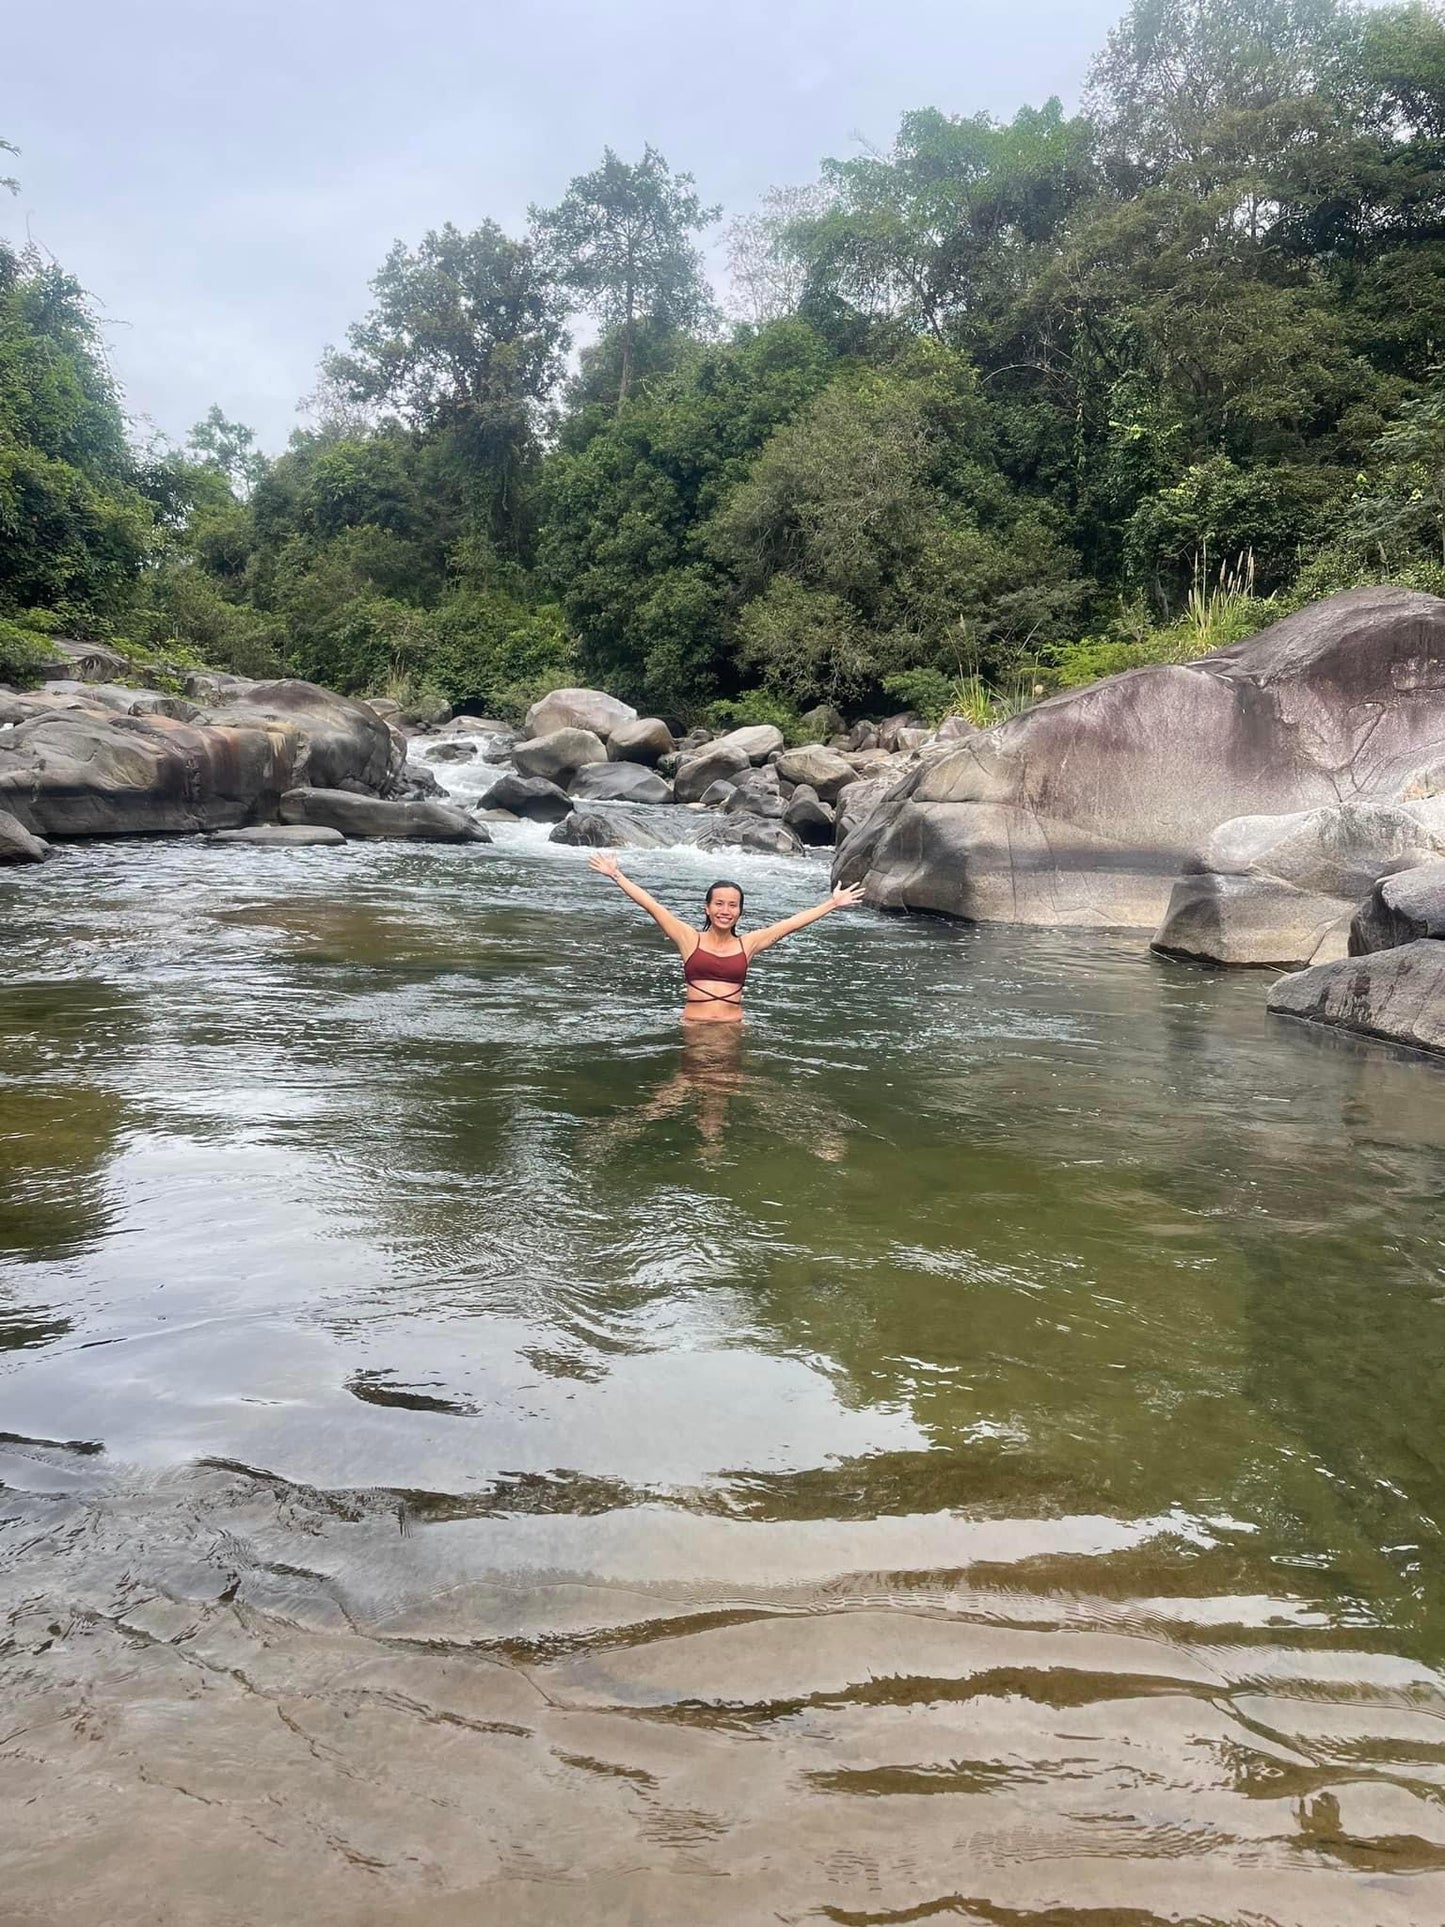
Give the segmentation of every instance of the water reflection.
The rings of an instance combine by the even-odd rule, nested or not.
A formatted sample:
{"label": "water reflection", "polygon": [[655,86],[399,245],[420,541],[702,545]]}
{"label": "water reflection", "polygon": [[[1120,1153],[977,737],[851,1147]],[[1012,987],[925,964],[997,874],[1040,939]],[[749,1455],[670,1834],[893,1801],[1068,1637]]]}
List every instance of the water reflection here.
{"label": "water reflection", "polygon": [[107,1177],[128,1118],[129,1105],[110,1082],[143,1019],[131,1000],[101,983],[16,983],[0,990],[0,1259],[63,1258],[99,1241],[113,1225],[116,1201]]}
{"label": "water reflection", "polygon": [[595,1131],[594,1153],[600,1157],[620,1155],[654,1124],[680,1116],[690,1119],[698,1138],[698,1155],[703,1165],[716,1166],[723,1153],[727,1132],[735,1110],[744,1110],[780,1139],[830,1163],[844,1157],[850,1120],[844,1112],[824,1102],[811,1102],[801,1092],[767,1071],[750,1049],[744,1025],[681,1024],[682,1038],[676,1059],[653,1093]]}

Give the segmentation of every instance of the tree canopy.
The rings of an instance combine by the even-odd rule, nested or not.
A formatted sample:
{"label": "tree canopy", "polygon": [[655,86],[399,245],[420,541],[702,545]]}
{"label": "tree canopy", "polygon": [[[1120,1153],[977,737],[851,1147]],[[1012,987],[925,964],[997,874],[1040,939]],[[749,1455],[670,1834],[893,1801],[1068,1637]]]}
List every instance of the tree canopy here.
{"label": "tree canopy", "polygon": [[[219,403],[179,450],[134,449],[88,300],[69,275],[27,250],[0,253],[0,619],[51,628],[62,623],[251,669],[282,666],[353,688],[518,712],[547,685],[585,677],[678,719],[812,704],[997,705],[1139,661],[1175,659],[1234,638],[1313,595],[1377,579],[1445,589],[1445,18],[1423,0],[1136,0],[1102,47],[1079,113],[1047,99],[1000,119],[947,103],[906,113],[890,146],[821,161],[815,181],[774,189],[726,230],[734,289],[721,304],[707,284],[701,242],[718,211],[653,147],[634,163],[609,150],[521,235],[447,223],[390,250],[343,348],[327,351],[309,425],[270,463]],[[600,332],[569,359],[569,330],[586,316]]]}

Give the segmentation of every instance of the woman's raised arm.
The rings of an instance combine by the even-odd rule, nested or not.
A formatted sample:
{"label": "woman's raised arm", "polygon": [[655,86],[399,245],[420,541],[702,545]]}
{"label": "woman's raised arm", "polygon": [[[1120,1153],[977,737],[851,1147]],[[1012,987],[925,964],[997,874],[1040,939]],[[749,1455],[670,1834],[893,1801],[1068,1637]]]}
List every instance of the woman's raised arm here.
{"label": "woman's raised arm", "polygon": [[609,852],[597,852],[589,857],[589,867],[614,881],[625,894],[647,912],[684,955],[689,954],[697,940],[697,931],[678,918],[640,886],[623,874],[617,857]]}
{"label": "woman's raised arm", "polygon": [[855,906],[863,900],[863,889],[859,886],[838,887],[820,904],[742,938],[750,957],[838,909]]}

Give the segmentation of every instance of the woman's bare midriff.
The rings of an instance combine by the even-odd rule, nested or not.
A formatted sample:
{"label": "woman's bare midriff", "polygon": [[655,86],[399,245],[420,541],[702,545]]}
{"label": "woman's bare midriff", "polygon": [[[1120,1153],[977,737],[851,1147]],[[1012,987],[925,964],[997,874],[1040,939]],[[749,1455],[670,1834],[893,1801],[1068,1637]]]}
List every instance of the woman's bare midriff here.
{"label": "woman's bare midriff", "polygon": [[737,990],[736,984],[720,980],[698,984],[697,988],[717,992],[717,1000],[691,999],[685,1000],[682,1013],[685,1022],[742,1022],[743,1014],[741,999],[727,994]]}

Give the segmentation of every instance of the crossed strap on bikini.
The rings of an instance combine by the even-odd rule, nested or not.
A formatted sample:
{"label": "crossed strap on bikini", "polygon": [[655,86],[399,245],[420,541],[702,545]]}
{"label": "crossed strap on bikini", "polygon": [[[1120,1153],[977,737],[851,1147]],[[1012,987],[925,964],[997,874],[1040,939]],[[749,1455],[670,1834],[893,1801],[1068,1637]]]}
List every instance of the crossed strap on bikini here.
{"label": "crossed strap on bikini", "polygon": [[[700,941],[683,962],[683,975],[688,991],[697,993],[690,1001],[706,1000],[724,1002],[741,1002],[749,961],[745,945],[739,939],[737,951],[720,955],[704,949]],[[732,981],[734,988],[723,992],[711,990],[697,980],[704,976],[716,981]]]}

